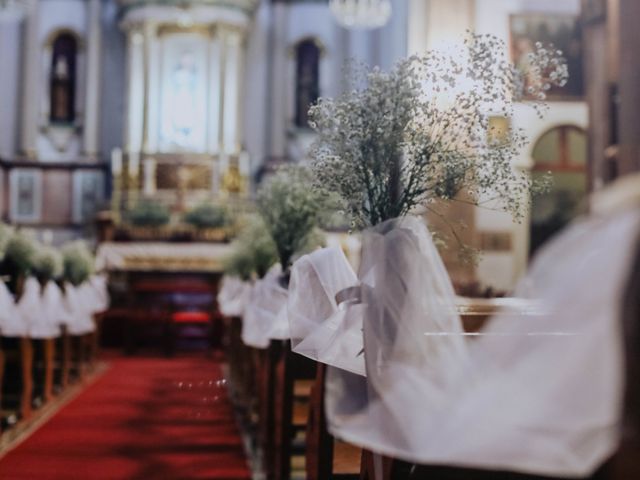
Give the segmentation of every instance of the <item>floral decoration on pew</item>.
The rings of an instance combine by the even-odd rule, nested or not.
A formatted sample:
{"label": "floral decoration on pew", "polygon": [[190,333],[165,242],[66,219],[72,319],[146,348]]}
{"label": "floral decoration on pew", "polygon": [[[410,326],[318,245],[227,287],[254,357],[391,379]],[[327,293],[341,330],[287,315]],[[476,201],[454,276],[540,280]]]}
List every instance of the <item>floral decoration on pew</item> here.
{"label": "floral decoration on pew", "polygon": [[526,74],[527,98],[537,98],[527,104],[542,116],[545,111],[545,92],[553,86],[566,84],[568,76],[566,63],[560,52],[540,44],[529,55],[527,72],[517,68],[508,60],[504,42],[491,35],[478,35],[470,33],[463,46],[449,53],[431,51],[402,60],[389,72],[362,66],[354,68],[349,91],[336,99],[322,98],[310,110],[310,124],[318,134],[311,151],[316,184],[319,188],[340,194],[355,228],[364,228],[411,213],[420,205],[440,217],[435,200],[459,201],[487,208],[506,210],[519,220],[528,208],[530,195],[547,189],[548,180],[534,181],[527,173],[513,169],[512,161],[529,142],[523,131],[513,126],[504,136],[489,125],[490,118],[497,116],[513,119],[515,105],[523,99]]}
{"label": "floral decoration on pew", "polygon": [[75,241],[65,245],[62,249],[63,267],[63,276],[66,281],[75,286],[79,286],[89,279],[94,269],[94,262],[92,254],[84,241]]}
{"label": "floral decoration on pew", "polygon": [[278,256],[275,244],[261,217],[253,215],[247,218],[237,238],[233,243],[233,252],[225,261],[224,269],[225,275],[232,277],[238,277],[244,281],[248,281],[252,279],[254,275],[259,279],[264,277],[269,269],[278,261]]}
{"label": "floral decoration on pew", "polygon": [[327,213],[327,196],[314,187],[311,171],[303,166],[287,166],[279,169],[274,176],[267,180],[258,193],[257,205],[258,210],[275,245],[282,270],[286,274],[295,255],[315,247],[324,242],[316,229]]}

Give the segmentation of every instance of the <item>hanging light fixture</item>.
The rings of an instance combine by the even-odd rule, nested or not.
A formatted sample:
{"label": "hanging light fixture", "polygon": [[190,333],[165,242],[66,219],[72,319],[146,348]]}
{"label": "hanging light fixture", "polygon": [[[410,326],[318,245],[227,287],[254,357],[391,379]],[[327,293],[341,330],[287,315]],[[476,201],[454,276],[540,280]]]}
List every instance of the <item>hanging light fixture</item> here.
{"label": "hanging light fixture", "polygon": [[390,0],[329,0],[329,8],[339,24],[346,28],[374,29],[384,26],[388,21],[391,15],[392,9]]}

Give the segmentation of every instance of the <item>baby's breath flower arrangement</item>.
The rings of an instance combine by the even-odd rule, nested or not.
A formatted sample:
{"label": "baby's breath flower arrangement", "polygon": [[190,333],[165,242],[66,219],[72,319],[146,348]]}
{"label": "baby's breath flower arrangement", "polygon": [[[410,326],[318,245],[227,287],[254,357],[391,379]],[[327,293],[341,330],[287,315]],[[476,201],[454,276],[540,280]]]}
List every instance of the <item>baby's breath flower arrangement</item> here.
{"label": "baby's breath flower arrangement", "polygon": [[545,93],[553,85],[563,85],[567,78],[567,67],[559,52],[538,44],[529,57],[526,70],[518,69],[507,59],[505,43],[491,35],[470,34],[460,50],[448,53],[432,51],[400,61],[390,72],[362,67],[354,69],[351,89],[337,99],[322,98],[310,110],[310,124],[318,134],[311,151],[316,182],[320,187],[340,194],[356,228],[362,228],[407,214],[419,205],[435,210],[434,201],[438,199],[453,201],[463,194],[465,201],[490,208],[506,210],[519,220],[527,209],[530,195],[547,186],[533,181],[528,174],[514,170],[511,163],[528,141],[522,131],[513,128],[504,139],[494,140],[488,122],[491,116],[513,117],[514,104],[526,96],[535,99],[526,103],[543,116]]}
{"label": "baby's breath flower arrangement", "polygon": [[321,192],[313,188],[311,171],[307,168],[300,166],[290,166],[279,169],[274,176],[268,179],[258,193],[258,210],[275,244],[279,260],[284,272],[288,268],[294,254],[302,248],[318,223],[324,211],[324,198]]}
{"label": "baby's breath flower arrangement", "polygon": [[3,262],[5,271],[14,276],[25,276],[31,272],[33,268],[35,259],[37,252],[37,244],[33,236],[21,230],[15,230],[7,240],[4,252],[4,258]]}
{"label": "baby's breath flower arrangement", "polygon": [[9,226],[1,222],[0,223],[0,262],[2,262],[7,245],[13,233],[13,229]]}
{"label": "baby's breath flower arrangement", "polygon": [[33,264],[33,272],[40,282],[44,284],[49,281],[59,278],[63,272],[63,261],[62,254],[57,249],[47,246],[45,247],[41,247],[35,256]]}
{"label": "baby's breath flower arrangement", "polygon": [[63,246],[62,250],[63,264],[63,279],[76,287],[88,279],[93,271],[94,262],[92,254],[85,243],[81,241],[75,241]]}
{"label": "baby's breath flower arrangement", "polygon": [[237,276],[245,280],[249,280],[254,273],[261,279],[267,272],[278,260],[278,256],[275,244],[266,226],[261,218],[256,216],[251,216],[248,220],[233,245],[234,249],[233,253],[227,260],[225,267],[225,273]]}
{"label": "baby's breath flower arrangement", "polygon": [[1,266],[1,273],[7,277],[9,289],[18,299],[22,293],[23,283],[25,279],[33,269],[33,265],[37,251],[37,245],[33,236],[21,230],[14,230],[8,229],[9,233],[4,240],[4,255]]}

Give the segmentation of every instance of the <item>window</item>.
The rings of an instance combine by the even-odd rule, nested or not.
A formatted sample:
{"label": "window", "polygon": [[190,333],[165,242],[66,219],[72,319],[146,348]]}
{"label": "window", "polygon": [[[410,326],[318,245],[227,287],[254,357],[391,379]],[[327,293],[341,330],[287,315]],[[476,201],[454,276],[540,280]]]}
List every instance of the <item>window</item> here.
{"label": "window", "polygon": [[12,221],[30,223],[40,221],[41,213],[42,178],[40,171],[27,169],[13,169],[10,174],[10,212]]}
{"label": "window", "polygon": [[550,191],[535,197],[532,202],[531,219],[531,232],[530,253],[534,252],[546,241],[565,226],[580,213],[587,193],[587,177],[586,172],[587,150],[587,135],[583,129],[573,126],[561,126],[552,129],[543,134],[535,143],[532,154],[534,162],[532,174],[535,179],[550,173],[553,181]]}
{"label": "window", "polygon": [[316,103],[320,95],[319,88],[319,66],[321,50],[316,40],[312,39],[306,39],[301,41],[297,44],[295,49],[296,65],[296,81],[295,124],[299,127],[308,127],[308,111],[310,106]]}
{"label": "window", "polygon": [[93,220],[97,212],[102,205],[105,199],[104,176],[103,172],[92,170],[77,170],[74,175],[74,191],[73,220],[77,223],[85,223]]}
{"label": "window", "polygon": [[73,123],[75,119],[76,72],[77,51],[78,47],[76,36],[69,32],[62,32],[55,37],[52,48],[52,60],[50,74],[50,121],[53,123]]}

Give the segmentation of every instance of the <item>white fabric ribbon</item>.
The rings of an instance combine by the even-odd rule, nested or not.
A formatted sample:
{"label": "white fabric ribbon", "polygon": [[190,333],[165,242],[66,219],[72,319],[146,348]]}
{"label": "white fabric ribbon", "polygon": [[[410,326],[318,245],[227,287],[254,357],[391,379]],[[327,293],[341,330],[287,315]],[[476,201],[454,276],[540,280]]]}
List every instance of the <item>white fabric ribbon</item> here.
{"label": "white fabric ribbon", "polygon": [[28,326],[22,319],[15,304],[14,298],[4,282],[0,281],[0,333],[5,337],[22,337],[28,335]]}
{"label": "white fabric ribbon", "polygon": [[39,339],[55,338],[59,336],[61,332],[59,324],[53,321],[50,316],[51,312],[47,311],[43,302],[42,288],[37,279],[33,277],[28,277],[25,282],[23,293],[18,303],[17,308],[22,320],[28,327],[28,334],[30,338]]}
{"label": "white fabric ribbon", "polygon": [[534,317],[509,310],[496,316],[482,335],[465,347],[447,297],[450,287],[427,237],[401,223],[365,233],[361,277],[370,288],[363,288],[366,379],[334,368],[328,370],[326,403],[329,430],[337,437],[387,455],[423,464],[440,464],[515,471],[550,476],[588,476],[614,452],[618,444],[624,372],[619,313],[620,300],[634,255],[640,226],[640,213],[636,208],[607,218],[594,218],[578,222],[544,248],[515,292],[517,297],[532,299],[545,308]]}
{"label": "white fabric ribbon", "polygon": [[280,311],[286,308],[288,291],[280,285],[281,268],[279,264],[272,267],[264,278],[255,282],[244,314],[241,337],[244,343],[255,348],[263,349],[268,347],[271,339],[281,338],[285,339],[289,338],[288,325],[283,330],[282,325],[286,318],[279,317]]}
{"label": "white fabric ribbon", "polygon": [[66,284],[65,289],[65,300],[66,308],[72,319],[71,323],[68,326],[68,330],[71,335],[84,335],[95,331],[95,325],[92,314],[96,313],[92,287],[86,282],[77,287],[70,284]]}
{"label": "white fabric ribbon", "polygon": [[242,317],[244,313],[251,294],[252,286],[251,282],[246,282],[237,277],[231,276],[224,276],[222,279],[220,289],[217,296],[217,300],[220,312],[227,317]]}

